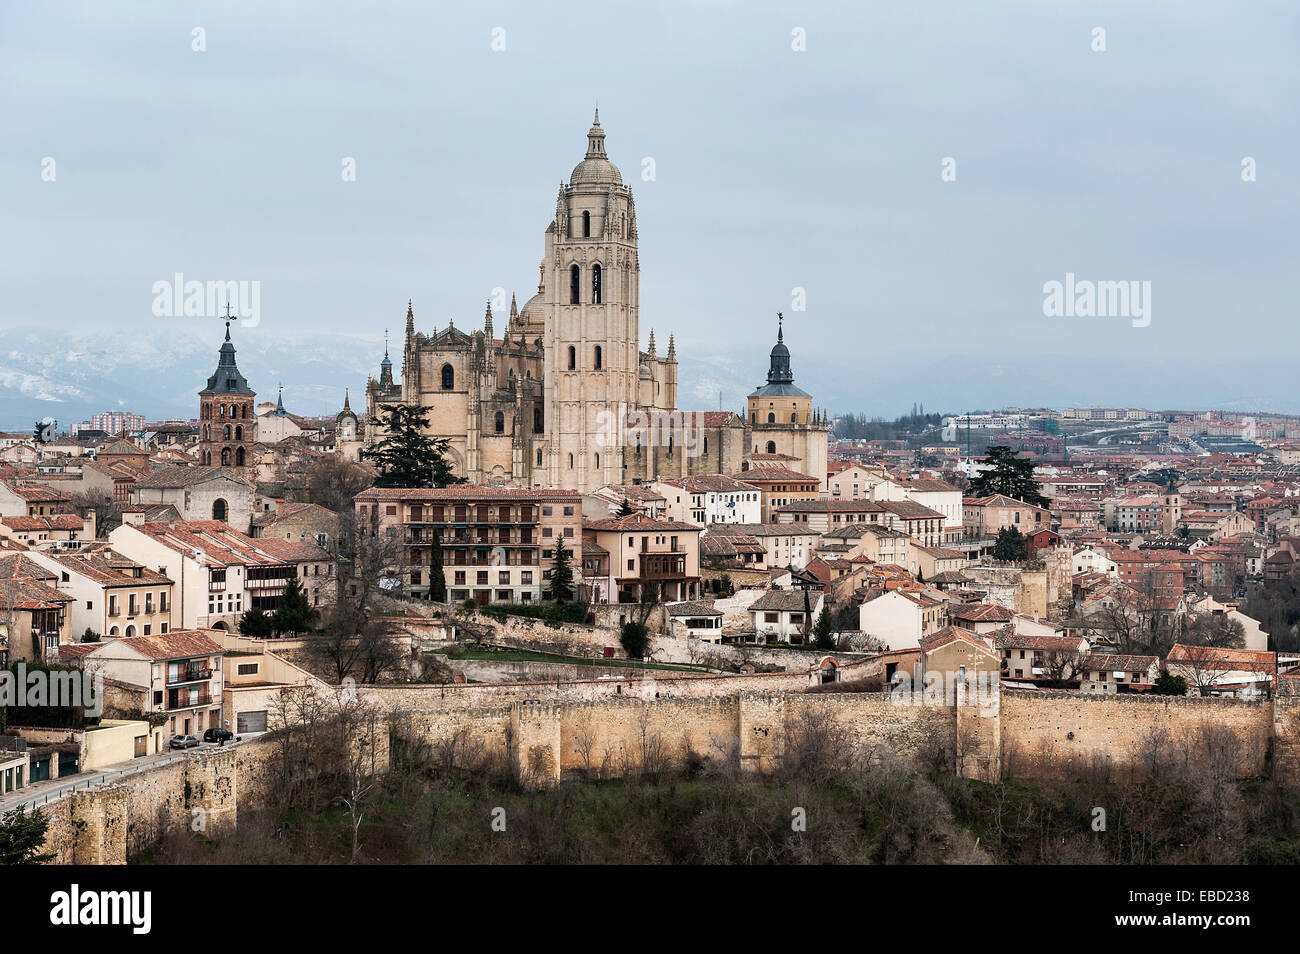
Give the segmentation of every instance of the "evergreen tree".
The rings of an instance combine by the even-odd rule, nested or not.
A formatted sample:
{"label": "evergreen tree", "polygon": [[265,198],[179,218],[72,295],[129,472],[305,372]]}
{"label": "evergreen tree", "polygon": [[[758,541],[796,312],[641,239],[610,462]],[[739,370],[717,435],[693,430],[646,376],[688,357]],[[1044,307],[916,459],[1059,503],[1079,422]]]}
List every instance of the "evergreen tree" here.
{"label": "evergreen tree", "polygon": [[279,633],[304,631],[310,629],[315,623],[319,615],[316,609],[311,606],[304,590],[295,573],[290,577],[273,616],[273,624],[275,631]]}
{"label": "evergreen tree", "polygon": [[550,578],[546,590],[546,597],[558,603],[571,601],[574,595],[573,573],[569,558],[571,554],[564,547],[562,540],[557,546]]}
{"label": "evergreen tree", "polygon": [[624,497],[621,505],[615,516],[618,518],[634,515],[636,512],[635,508],[631,505],[627,497]]}
{"label": "evergreen tree", "polygon": [[1026,537],[1015,527],[1006,527],[999,531],[992,550],[992,555],[995,560],[1011,562],[1027,560],[1028,550]]}
{"label": "evergreen tree", "polygon": [[17,865],[44,864],[53,860],[55,856],[41,851],[45,844],[48,819],[43,812],[32,811],[29,815],[22,806],[7,812],[0,819],[0,865]]}
{"label": "evergreen tree", "polygon": [[416,405],[395,404],[381,405],[378,424],[386,435],[371,448],[360,451],[362,459],[372,462],[379,471],[376,487],[441,487],[465,482],[454,474],[445,456],[450,444],[447,438],[431,438],[424,431],[429,426],[428,411]]}
{"label": "evergreen tree", "polygon": [[242,615],[239,622],[239,631],[242,635],[254,638],[266,638],[272,635],[274,627],[272,619],[261,609],[256,608],[245,611]]}
{"label": "evergreen tree", "polygon": [[835,646],[832,621],[827,609],[823,608],[817,619],[814,630],[816,648],[823,650],[833,650]]}
{"label": "evergreen tree", "polygon": [[1001,494],[1035,506],[1046,507],[1050,502],[1039,490],[1033,476],[1034,465],[1032,461],[1018,457],[1018,453],[1005,445],[993,445],[988,448],[983,463],[990,465],[990,469],[979,472],[971,480],[970,496],[979,497]]}
{"label": "evergreen tree", "polygon": [[439,531],[435,528],[432,533],[432,542],[429,569],[430,576],[429,585],[429,601],[446,602],[447,596],[440,537]]}
{"label": "evergreen tree", "polygon": [[631,659],[642,659],[649,644],[648,627],[644,624],[633,619],[624,624],[621,630],[620,643]]}

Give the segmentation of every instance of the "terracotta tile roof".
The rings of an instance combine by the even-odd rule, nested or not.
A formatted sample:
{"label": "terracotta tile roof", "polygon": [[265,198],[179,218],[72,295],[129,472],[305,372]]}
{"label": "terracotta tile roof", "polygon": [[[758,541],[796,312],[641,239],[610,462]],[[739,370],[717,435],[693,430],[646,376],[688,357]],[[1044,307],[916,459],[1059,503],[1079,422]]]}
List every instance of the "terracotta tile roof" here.
{"label": "terracotta tile roof", "polygon": [[[168,577],[112,550],[106,549],[95,549],[90,551],[50,552],[46,555],[71,572],[75,572],[103,586],[125,586],[166,585],[172,582]],[[133,575],[138,568],[140,576]]]}
{"label": "terracotta tile roof", "polygon": [[0,523],[15,531],[65,530],[83,530],[85,525],[83,519],[75,514],[58,514],[50,516],[17,516],[0,518]]}
{"label": "terracotta tile roof", "polygon": [[806,482],[821,483],[817,477],[799,472],[783,466],[761,466],[752,467],[748,470],[734,473],[731,476],[739,480],[750,482],[773,482],[777,481],[794,482]]}
{"label": "terracotta tile roof", "polygon": [[73,597],[34,579],[19,578],[0,583],[0,603],[11,609],[22,610],[60,609],[67,604],[73,602]]}
{"label": "terracotta tile roof", "polygon": [[701,532],[703,528],[689,523],[674,521],[656,520],[639,513],[623,517],[601,519],[583,523],[583,529],[594,531],[640,532],[645,531],[693,532]]}
{"label": "terracotta tile roof", "polygon": [[138,479],[136,486],[140,488],[176,488],[192,486],[210,479],[222,477],[239,480],[234,474],[216,467],[176,465],[160,467],[147,473]]}
{"label": "terracotta tile roof", "polygon": [[1274,672],[1276,668],[1276,654],[1268,651],[1256,651],[1240,649],[1193,646],[1179,643],[1174,645],[1167,656],[1167,663],[1190,665],[1203,669],[1215,669],[1266,672]]}
{"label": "terracotta tile roof", "polygon": [[[801,590],[768,590],[749,607],[750,612],[759,611],[802,612],[804,608],[805,592]],[[818,601],[823,595],[819,592],[807,592],[807,598],[809,609],[815,608]]]}
{"label": "terracotta tile roof", "polygon": [[1117,671],[1146,673],[1153,664],[1158,668],[1160,662],[1159,657],[1151,655],[1136,655],[1105,653],[1094,653],[1088,655],[1081,664],[1081,668],[1086,671]]}
{"label": "terracotta tile roof", "polygon": [[1008,624],[1009,632],[1000,632],[994,641],[998,649],[1027,649],[1054,652],[1080,652],[1086,647],[1087,641],[1082,637],[1059,636],[1038,634],[1019,634],[1015,632],[1012,624]]}
{"label": "terracotta tile roof", "polygon": [[722,611],[716,609],[711,601],[696,600],[667,605],[666,610],[669,616],[723,616]]}
{"label": "terracotta tile roof", "polygon": [[21,553],[0,557],[0,580],[19,578],[39,580],[56,580],[56,575],[44,566],[36,563]]}
{"label": "terracotta tile roof", "polygon": [[920,647],[923,652],[928,653],[957,641],[966,643],[990,655],[995,655],[986,640],[967,630],[949,625],[927,637],[922,638],[919,642]]}
{"label": "terracotta tile roof", "polygon": [[724,492],[758,492],[760,488],[727,475],[715,474],[705,474],[673,479],[662,479],[656,482],[678,487],[689,493]]}
{"label": "terracotta tile roof", "polygon": [[28,502],[65,502],[71,499],[70,495],[62,491],[47,487],[26,485],[20,486],[5,481],[4,485],[15,495]]}
{"label": "terracotta tile roof", "polygon": [[286,562],[330,562],[333,558],[327,551],[308,541],[295,541],[274,537],[263,537],[256,540],[259,548]]}
{"label": "terracotta tile roof", "polygon": [[141,524],[135,528],[170,549],[185,554],[198,550],[208,563],[222,566],[233,565],[277,565],[285,563],[260,546],[263,541],[245,537],[221,521],[173,521]]}
{"label": "terracotta tile roof", "polygon": [[[222,646],[204,633],[197,630],[176,630],[166,634],[124,637],[111,641],[118,646],[125,646],[137,651],[149,659],[160,660],[210,655],[221,655],[224,651]],[[95,644],[100,647],[106,643]]]}
{"label": "terracotta tile roof", "polygon": [[1014,618],[1014,612],[1008,608],[995,604],[975,604],[955,607],[950,610],[949,615],[954,618],[975,622],[1007,622]]}

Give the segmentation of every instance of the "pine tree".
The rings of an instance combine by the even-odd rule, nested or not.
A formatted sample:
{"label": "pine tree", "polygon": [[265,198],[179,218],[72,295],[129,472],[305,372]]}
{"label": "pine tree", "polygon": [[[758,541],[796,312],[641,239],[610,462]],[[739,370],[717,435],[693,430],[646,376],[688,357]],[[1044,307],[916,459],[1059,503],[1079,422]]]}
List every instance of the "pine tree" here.
{"label": "pine tree", "polygon": [[816,649],[824,650],[833,650],[835,646],[832,621],[826,608],[823,608],[817,619],[814,629]]}
{"label": "pine tree", "polygon": [[0,822],[0,865],[17,865],[44,864],[53,860],[55,856],[41,851],[44,846],[49,821],[44,813],[33,811],[29,814],[22,806],[5,813]]}
{"label": "pine tree", "polygon": [[273,616],[273,626],[277,633],[298,632],[310,629],[315,623],[319,615],[317,610],[310,605],[306,593],[298,579],[295,572],[290,577]]}
{"label": "pine tree", "polygon": [[1011,562],[1021,561],[1027,559],[1028,550],[1026,537],[1015,527],[1005,527],[999,531],[992,550],[992,555],[995,560]]}
{"label": "pine tree", "polygon": [[1050,502],[1039,490],[1033,476],[1034,462],[1019,457],[1017,452],[1005,445],[993,445],[988,448],[983,463],[990,465],[990,469],[977,473],[971,480],[970,496],[979,497],[1001,494],[1035,506],[1046,507]]}
{"label": "pine tree", "polygon": [[432,438],[423,432],[429,427],[428,411],[418,406],[402,404],[381,405],[378,423],[386,435],[371,448],[361,451],[361,458],[372,462],[379,471],[376,487],[441,487],[465,482],[463,478],[455,476],[445,456],[450,442],[445,438]]}
{"label": "pine tree", "polygon": [[546,591],[546,597],[558,603],[567,602],[573,599],[574,593],[572,568],[569,561],[570,551],[566,551],[562,541],[556,548],[551,574]]}
{"label": "pine tree", "polygon": [[261,608],[255,608],[244,611],[239,622],[239,631],[242,635],[254,638],[266,638],[272,635],[274,628],[273,620]]}
{"label": "pine tree", "polygon": [[429,601],[446,602],[447,592],[443,567],[443,559],[439,531],[435,528],[433,532],[429,568]]}
{"label": "pine tree", "polygon": [[634,515],[636,512],[635,508],[631,505],[627,497],[624,497],[621,505],[615,516],[618,518]]}

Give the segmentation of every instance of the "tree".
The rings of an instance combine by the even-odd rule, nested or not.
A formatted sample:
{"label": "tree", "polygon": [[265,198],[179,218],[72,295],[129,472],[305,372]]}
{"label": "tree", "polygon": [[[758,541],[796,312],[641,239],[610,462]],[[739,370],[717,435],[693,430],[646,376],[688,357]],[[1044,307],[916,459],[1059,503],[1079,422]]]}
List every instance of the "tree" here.
{"label": "tree", "polygon": [[295,502],[314,503],[342,516],[353,510],[353,500],[357,494],[375,484],[375,474],[373,468],[338,456],[331,456],[312,461],[309,467],[291,474],[286,481],[285,494]]}
{"label": "tree", "polygon": [[465,482],[463,478],[455,476],[445,456],[450,444],[447,438],[432,438],[423,432],[429,427],[428,411],[416,405],[394,404],[381,406],[377,424],[386,435],[372,447],[361,451],[361,458],[374,464],[379,472],[376,487],[441,487]]}
{"label": "tree", "polygon": [[254,638],[267,638],[272,635],[274,628],[273,619],[260,608],[254,608],[243,612],[239,622],[239,631],[242,635]]}
{"label": "tree", "polygon": [[1243,648],[1245,644],[1245,634],[1243,624],[1225,614],[1218,615],[1206,613],[1198,616],[1186,630],[1182,640],[1184,644],[1218,648]]}
{"label": "tree", "polygon": [[1001,561],[1014,562],[1026,560],[1028,552],[1027,539],[1016,527],[1005,527],[999,531],[992,550],[993,558]]}
{"label": "tree", "polygon": [[55,855],[40,851],[44,847],[49,820],[43,813],[34,811],[29,814],[22,806],[7,812],[0,819],[0,865],[23,865],[44,864],[53,860]]}
{"label": "tree", "polygon": [[983,463],[990,465],[989,469],[980,472],[971,478],[971,497],[979,497],[1001,494],[1035,506],[1046,507],[1050,502],[1039,490],[1033,477],[1034,465],[1032,461],[1020,458],[1018,452],[1005,445],[993,445],[988,448]]}
{"label": "tree", "polygon": [[83,634],[81,642],[84,643],[90,643],[99,642],[101,639],[101,634],[88,627]]}
{"label": "tree", "polygon": [[280,633],[309,630],[317,621],[320,613],[309,603],[306,592],[297,578],[296,572],[292,572],[273,617],[274,630]]}
{"label": "tree", "polygon": [[546,597],[556,602],[567,602],[573,599],[574,592],[573,581],[573,571],[569,560],[570,554],[561,541],[557,546],[555,553],[551,574],[546,590]]}
{"label": "tree", "polygon": [[649,644],[648,628],[644,623],[633,620],[625,623],[621,628],[620,643],[631,659],[642,659]]}
{"label": "tree", "polygon": [[816,648],[820,650],[834,650],[835,644],[831,618],[827,609],[823,608],[817,618],[814,630]]}
{"label": "tree", "polygon": [[431,531],[432,539],[430,551],[428,600],[436,602],[446,602],[447,592],[443,567],[443,560],[439,530],[435,528]]}
{"label": "tree", "polygon": [[718,593],[720,597],[725,598],[734,596],[735,592],[734,584],[728,573],[724,572],[718,581],[719,585]]}
{"label": "tree", "polygon": [[615,515],[618,518],[634,515],[637,511],[630,503],[629,498],[625,497]]}
{"label": "tree", "polygon": [[1157,695],[1186,695],[1187,691],[1186,681],[1182,676],[1174,675],[1165,670],[1161,672],[1155,684],[1155,691]]}

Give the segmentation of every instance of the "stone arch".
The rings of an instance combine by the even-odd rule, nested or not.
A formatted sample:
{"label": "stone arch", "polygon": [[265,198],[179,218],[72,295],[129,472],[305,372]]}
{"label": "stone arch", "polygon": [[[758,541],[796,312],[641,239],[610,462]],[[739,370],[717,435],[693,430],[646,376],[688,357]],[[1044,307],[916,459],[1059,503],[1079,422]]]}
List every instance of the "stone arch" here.
{"label": "stone arch", "polygon": [[229,510],[227,501],[223,498],[217,498],[212,505],[212,519],[217,521],[228,522]]}

